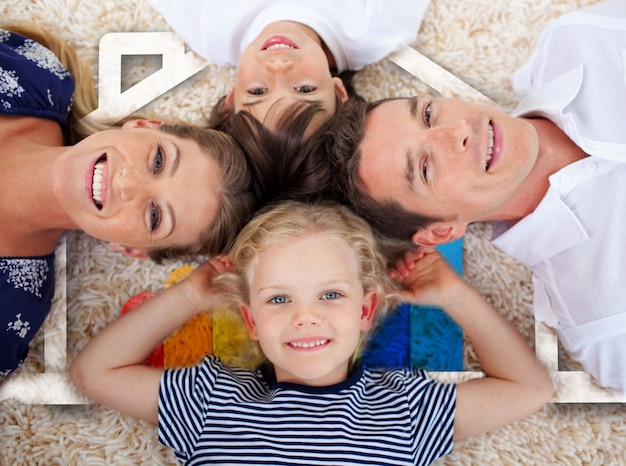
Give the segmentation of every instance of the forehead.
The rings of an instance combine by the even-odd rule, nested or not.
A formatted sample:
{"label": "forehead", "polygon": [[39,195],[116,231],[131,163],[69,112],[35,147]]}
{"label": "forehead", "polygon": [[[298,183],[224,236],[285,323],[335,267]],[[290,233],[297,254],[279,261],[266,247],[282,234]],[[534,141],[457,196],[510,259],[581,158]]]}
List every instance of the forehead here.
{"label": "forehead", "polygon": [[172,203],[175,203],[176,221],[179,226],[178,234],[193,237],[187,240],[196,241],[215,220],[219,210],[219,198],[223,182],[220,168],[213,156],[193,140],[184,138],[176,138],[180,148],[180,160],[177,174],[179,178],[175,181],[176,187],[172,187]]}
{"label": "forehead", "polygon": [[414,118],[410,99],[402,99],[385,102],[372,109],[365,118],[364,135],[359,148],[361,152],[358,174],[361,185],[368,194],[377,199],[386,198],[394,198],[392,193],[397,190],[399,184],[406,184],[407,171],[410,167],[411,157],[411,125]]}
{"label": "forehead", "polygon": [[[252,281],[261,282],[268,280],[274,280],[276,276],[280,276],[285,282],[292,281],[298,284],[310,279],[315,280],[343,277],[350,275],[359,276],[359,264],[356,252],[341,238],[322,233],[300,236],[290,240],[275,242],[259,253],[256,261],[252,261],[253,265],[248,276]],[[305,277],[298,275],[301,270]]]}

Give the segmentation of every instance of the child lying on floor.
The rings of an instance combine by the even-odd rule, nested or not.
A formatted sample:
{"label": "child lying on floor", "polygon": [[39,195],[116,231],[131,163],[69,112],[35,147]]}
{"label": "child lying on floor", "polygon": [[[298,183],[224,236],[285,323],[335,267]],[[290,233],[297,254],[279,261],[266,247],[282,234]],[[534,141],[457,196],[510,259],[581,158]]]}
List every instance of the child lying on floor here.
{"label": "child lying on floor", "polygon": [[[213,258],[196,269],[188,278],[113,323],[92,340],[71,364],[70,375],[79,389],[94,400],[136,417],[159,423],[159,441],[173,448],[180,462],[187,464],[408,464],[427,464],[451,452],[453,442],[500,427],[535,411],[548,401],[554,389],[549,375],[522,338],[504,318],[450,268],[438,252],[431,250],[407,254],[391,274],[402,288],[395,291],[368,224],[345,209],[334,205],[287,202],[260,213],[239,235],[228,258]],[[371,370],[361,365],[357,358],[364,338],[390,305],[392,293],[414,303],[439,305],[456,320],[475,348],[487,376],[456,385],[433,381],[420,369]],[[198,367],[163,370],[140,364],[160,342],[192,316],[225,301],[238,304],[252,338],[258,341],[268,362],[256,371],[227,368],[214,356],[206,356]]]}

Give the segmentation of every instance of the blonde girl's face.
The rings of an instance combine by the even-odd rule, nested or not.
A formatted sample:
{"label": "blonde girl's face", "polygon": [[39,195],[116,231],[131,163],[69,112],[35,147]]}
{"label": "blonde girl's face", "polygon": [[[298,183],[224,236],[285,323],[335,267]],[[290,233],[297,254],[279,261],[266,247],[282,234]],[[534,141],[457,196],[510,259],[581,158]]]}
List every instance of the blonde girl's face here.
{"label": "blonde girl's face", "polygon": [[265,355],[274,365],[277,381],[297,383],[312,386],[328,386],[344,381],[348,375],[349,364],[358,344],[361,333],[369,330],[377,301],[377,295],[372,292],[364,292],[359,276],[358,262],[355,253],[341,240],[323,235],[309,235],[268,249],[262,252],[254,269],[250,275],[250,303],[240,306],[252,338],[258,340]]}

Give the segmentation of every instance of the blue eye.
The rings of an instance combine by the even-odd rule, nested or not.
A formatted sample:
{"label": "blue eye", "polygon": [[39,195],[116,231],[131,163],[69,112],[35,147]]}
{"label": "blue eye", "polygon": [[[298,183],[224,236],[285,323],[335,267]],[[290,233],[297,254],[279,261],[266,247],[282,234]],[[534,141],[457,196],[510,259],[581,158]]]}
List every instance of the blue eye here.
{"label": "blue eye", "polygon": [[278,296],[276,296],[270,299],[269,302],[273,304],[284,304],[288,302],[288,300],[286,296],[282,295]]}
{"label": "blue eye", "polygon": [[165,163],[163,150],[161,146],[158,146],[157,151],[154,158],[153,165],[153,174],[155,174],[159,173],[162,169]]}
{"label": "blue eye", "polygon": [[340,298],[341,296],[341,294],[337,292],[333,291],[331,291],[323,293],[322,298],[324,300],[335,300]]}
{"label": "blue eye", "polygon": [[150,209],[150,231],[153,232],[159,227],[161,220],[161,212],[159,208],[153,203],[152,202]]}
{"label": "blue eye", "polygon": [[318,89],[317,88],[316,86],[306,85],[302,85],[304,86],[299,86],[295,87],[295,90],[299,93],[305,94],[314,92]]}

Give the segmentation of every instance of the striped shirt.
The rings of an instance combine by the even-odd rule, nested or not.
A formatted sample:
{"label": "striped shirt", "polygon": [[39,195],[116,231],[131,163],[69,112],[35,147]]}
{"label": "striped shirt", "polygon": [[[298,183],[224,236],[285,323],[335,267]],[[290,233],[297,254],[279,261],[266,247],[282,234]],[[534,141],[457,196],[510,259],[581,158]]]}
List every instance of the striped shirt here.
{"label": "striped shirt", "polygon": [[456,399],[456,385],[434,382],[420,369],[369,370],[359,365],[345,382],[327,387],[311,387],[288,383],[276,383],[272,370],[267,368],[252,371],[225,367],[218,358],[207,356],[198,366],[165,371],[161,381],[159,396],[159,442],[172,448],[181,463],[190,465],[211,464],[284,465],[304,464],[309,465],[425,465],[451,452]]}

